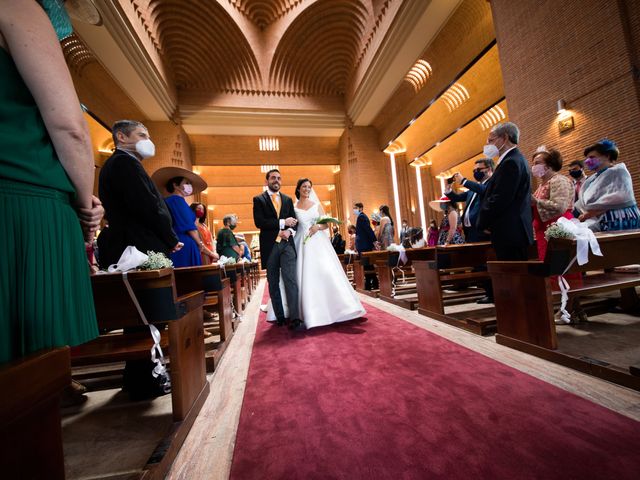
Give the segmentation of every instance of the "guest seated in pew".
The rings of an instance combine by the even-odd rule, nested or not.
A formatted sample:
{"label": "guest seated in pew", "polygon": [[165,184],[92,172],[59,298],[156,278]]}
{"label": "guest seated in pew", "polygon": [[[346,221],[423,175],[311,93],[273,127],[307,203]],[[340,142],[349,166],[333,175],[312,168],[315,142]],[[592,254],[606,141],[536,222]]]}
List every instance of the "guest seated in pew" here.
{"label": "guest seated in pew", "polygon": [[232,214],[224,215],[223,222],[224,227],[218,231],[217,240],[216,242],[219,254],[222,256],[233,258],[237,261],[244,253],[232,231],[237,227],[237,217]]}
{"label": "guest seated in pew", "polygon": [[201,203],[192,203],[190,206],[196,217],[196,227],[197,227],[200,240],[204,245],[204,247],[201,252],[201,257],[202,265],[208,265],[219,259],[213,239],[212,234],[206,223],[207,213],[207,208]]}
{"label": "guest seated in pew", "polygon": [[[423,230],[418,227],[414,227],[409,230],[407,239],[409,243],[409,248],[421,248],[427,246],[423,234]],[[437,228],[436,231],[437,233]]]}
{"label": "guest seated in pew", "polygon": [[469,190],[463,193],[455,193],[449,185],[444,195],[454,202],[465,202],[465,207],[462,216],[462,222],[465,240],[467,242],[476,242],[489,240],[489,235],[483,231],[477,229],[476,222],[486,187],[486,182],[491,178],[494,168],[493,160],[488,158],[485,158],[476,160],[473,172],[475,181],[468,180],[459,173],[453,175],[453,180]]}
{"label": "guest seated in pew", "polygon": [[446,196],[442,196],[440,199],[429,202],[430,207],[437,211],[442,211],[444,215],[439,228],[438,235],[438,245],[462,244],[465,242],[463,234],[461,219],[457,211],[457,204],[453,202]]}
{"label": "guest seated in pew", "polygon": [[99,200],[92,195],[95,169],[91,137],[59,42],[73,33],[71,24],[62,5],[48,5],[32,0],[17,2],[1,1],[0,13],[0,153],[0,247],[3,257],[0,267],[0,363],[8,362],[42,349],[84,343],[98,336],[98,331],[84,241],[91,241],[102,217],[103,209]]}
{"label": "guest seated in pew", "polygon": [[185,199],[201,192],[207,188],[207,184],[200,176],[189,170],[177,167],[163,167],[153,173],[152,178],[160,190],[167,195],[164,200],[171,214],[173,228],[183,246],[180,250],[171,253],[171,259],[175,267],[201,266],[201,254],[203,253],[210,257],[214,256],[214,252],[207,248],[200,238],[196,224],[196,216]]}
{"label": "guest seated in pew", "polygon": [[580,213],[579,220],[589,223],[589,228],[594,231],[612,231],[636,229],[640,228],[640,212],[637,205],[633,189],[632,179],[624,163],[615,164],[619,155],[618,146],[612,141],[605,138],[584,149],[585,161],[585,166],[596,174],[590,176],[584,183],[579,193],[579,198],[575,206]]}

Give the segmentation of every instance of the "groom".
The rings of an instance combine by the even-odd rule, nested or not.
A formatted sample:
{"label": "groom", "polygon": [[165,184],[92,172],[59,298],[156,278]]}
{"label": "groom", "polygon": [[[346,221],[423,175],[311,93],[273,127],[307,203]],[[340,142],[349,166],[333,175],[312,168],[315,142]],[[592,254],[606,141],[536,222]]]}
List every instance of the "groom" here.
{"label": "groom", "polygon": [[254,223],[260,230],[259,236],[262,268],[266,268],[270,295],[278,326],[284,325],[285,320],[279,281],[282,274],[291,322],[288,328],[295,329],[301,328],[302,324],[298,310],[298,287],[296,277],[296,253],[293,238],[296,232],[297,221],[292,200],[280,192],[281,182],[281,175],[278,169],[273,169],[266,173],[267,189],[261,195],[253,197],[253,211]]}

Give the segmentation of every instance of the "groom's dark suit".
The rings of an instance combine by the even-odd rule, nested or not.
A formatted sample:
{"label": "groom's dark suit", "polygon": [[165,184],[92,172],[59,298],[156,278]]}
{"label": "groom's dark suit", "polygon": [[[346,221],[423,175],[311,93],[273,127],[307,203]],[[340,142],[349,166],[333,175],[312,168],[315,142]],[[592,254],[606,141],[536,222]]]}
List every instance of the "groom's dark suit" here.
{"label": "groom's dark suit", "polygon": [[290,217],[296,218],[293,202],[290,197],[280,193],[280,211],[278,215],[269,194],[269,189],[253,198],[253,211],[254,223],[260,230],[259,238],[262,268],[266,268],[269,287],[269,292],[276,317],[279,321],[284,320],[284,313],[279,285],[280,274],[283,278],[289,311],[290,319],[299,319],[298,304],[298,288],[296,276],[296,253],[292,235],[287,239],[276,243],[280,230],[280,221]]}

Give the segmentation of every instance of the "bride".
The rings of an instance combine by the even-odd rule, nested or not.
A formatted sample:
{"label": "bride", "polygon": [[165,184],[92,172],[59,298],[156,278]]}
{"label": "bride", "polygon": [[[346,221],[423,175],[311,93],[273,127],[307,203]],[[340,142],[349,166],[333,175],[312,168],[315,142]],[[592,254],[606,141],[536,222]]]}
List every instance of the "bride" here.
{"label": "bride", "polygon": [[[298,200],[294,207],[298,222],[298,228],[294,239],[297,256],[297,277],[299,292],[300,313],[306,329],[359,318],[366,313],[355,292],[345,274],[326,232],[329,225],[316,225],[316,219],[324,213],[321,203],[312,188],[312,182],[306,178],[298,180],[295,193]],[[268,306],[267,321],[276,321],[270,301]],[[286,295],[282,295],[286,317],[287,315]],[[279,286],[283,289],[282,278]]]}

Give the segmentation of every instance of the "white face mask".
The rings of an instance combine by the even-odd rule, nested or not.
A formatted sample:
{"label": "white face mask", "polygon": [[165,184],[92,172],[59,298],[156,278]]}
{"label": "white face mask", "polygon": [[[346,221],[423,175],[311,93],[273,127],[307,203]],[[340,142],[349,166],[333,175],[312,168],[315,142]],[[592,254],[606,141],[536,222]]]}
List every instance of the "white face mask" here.
{"label": "white face mask", "polygon": [[543,177],[546,173],[547,172],[547,168],[545,165],[541,164],[535,164],[537,165],[533,165],[531,169],[532,171],[533,176],[539,178]]}
{"label": "white face mask", "polygon": [[143,159],[155,156],[155,146],[150,139],[145,139],[137,142],[135,146],[137,152]]}
{"label": "white face mask", "polygon": [[484,156],[490,158],[494,158],[499,157],[500,153],[498,147],[492,144],[485,144],[483,148],[483,152]]}
{"label": "white face mask", "polygon": [[191,184],[184,184],[182,187],[182,189],[186,195],[186,196],[190,196],[193,192],[193,188]]}
{"label": "white face mask", "polygon": [[353,209],[353,212],[355,216],[358,216],[360,212],[359,209]]}

